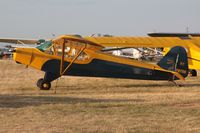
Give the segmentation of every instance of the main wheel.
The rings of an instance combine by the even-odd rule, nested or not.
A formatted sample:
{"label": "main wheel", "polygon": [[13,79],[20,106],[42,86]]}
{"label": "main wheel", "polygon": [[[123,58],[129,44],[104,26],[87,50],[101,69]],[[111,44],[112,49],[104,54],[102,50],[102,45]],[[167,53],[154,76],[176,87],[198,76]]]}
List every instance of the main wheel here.
{"label": "main wheel", "polygon": [[197,71],[193,69],[194,70],[190,70],[190,74],[192,77],[196,77],[197,75]]}
{"label": "main wheel", "polygon": [[37,83],[37,87],[39,87],[39,89],[44,79],[42,78],[38,80]]}
{"label": "main wheel", "polygon": [[44,81],[44,79],[39,79],[37,82],[37,87],[41,88],[39,89],[42,90],[50,90],[51,86],[51,83]]}

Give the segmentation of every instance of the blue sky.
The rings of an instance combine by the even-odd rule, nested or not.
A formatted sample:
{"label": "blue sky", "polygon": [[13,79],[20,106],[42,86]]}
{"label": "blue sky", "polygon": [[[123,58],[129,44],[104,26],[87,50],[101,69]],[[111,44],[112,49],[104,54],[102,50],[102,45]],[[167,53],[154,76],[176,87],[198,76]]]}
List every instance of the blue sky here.
{"label": "blue sky", "polygon": [[94,33],[111,34],[125,36],[144,36],[146,33],[155,31],[160,32],[186,32],[186,27],[189,27],[190,32],[200,32],[200,0],[0,0],[0,37],[29,38],[52,38],[52,34],[58,35],[65,34],[73,34],[90,35]]}

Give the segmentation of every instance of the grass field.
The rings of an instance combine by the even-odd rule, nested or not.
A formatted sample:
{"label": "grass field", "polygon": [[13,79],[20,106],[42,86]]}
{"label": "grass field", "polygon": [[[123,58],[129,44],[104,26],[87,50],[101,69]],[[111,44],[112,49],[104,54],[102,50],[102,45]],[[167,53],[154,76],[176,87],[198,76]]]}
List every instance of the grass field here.
{"label": "grass field", "polygon": [[176,87],[170,82],[145,81],[131,80],[111,79],[91,78],[69,77],[64,77],[59,80],[58,79],[56,93],[54,95],[56,82],[53,82],[51,91],[42,91],[38,90],[35,84],[37,80],[43,76],[43,72],[36,70],[30,68],[26,70],[25,66],[19,65],[11,61],[0,61],[0,132],[4,133],[5,132],[40,132],[44,133],[47,132],[58,133],[62,132],[77,133],[81,132],[88,133],[127,133],[131,132],[144,133],[196,133],[200,132],[200,77],[194,78],[188,78],[186,82],[178,81],[179,84],[183,84],[183,87]]}

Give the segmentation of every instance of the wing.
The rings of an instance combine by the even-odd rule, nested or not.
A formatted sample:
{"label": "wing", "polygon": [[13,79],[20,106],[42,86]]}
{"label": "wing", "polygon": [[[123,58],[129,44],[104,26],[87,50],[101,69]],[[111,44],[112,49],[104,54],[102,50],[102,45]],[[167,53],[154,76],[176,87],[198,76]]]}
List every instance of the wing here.
{"label": "wing", "polygon": [[[86,39],[93,42],[98,44],[104,47],[165,47],[182,46],[188,46],[188,42],[189,43],[193,44],[192,43],[193,38],[185,40],[178,37],[85,37],[85,39]],[[194,37],[198,40],[200,40],[200,37]]]}
{"label": "wing", "polygon": [[5,38],[0,38],[0,42],[5,43],[19,44],[37,44],[38,42],[38,40],[34,39],[19,39]]}

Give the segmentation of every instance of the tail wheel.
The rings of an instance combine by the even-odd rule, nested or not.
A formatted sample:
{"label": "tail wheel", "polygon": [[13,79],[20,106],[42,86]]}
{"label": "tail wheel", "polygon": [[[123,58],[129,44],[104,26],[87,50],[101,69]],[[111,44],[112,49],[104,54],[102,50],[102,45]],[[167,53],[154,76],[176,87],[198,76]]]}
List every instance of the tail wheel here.
{"label": "tail wheel", "polygon": [[39,79],[37,82],[37,87],[41,88],[39,89],[42,90],[50,90],[51,86],[51,83],[44,81],[44,79]]}

